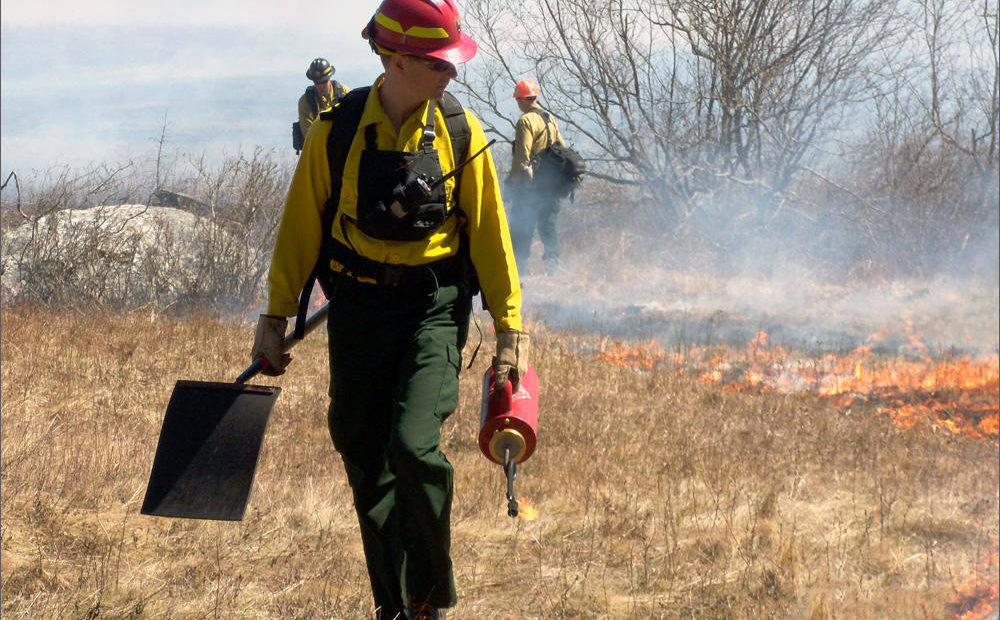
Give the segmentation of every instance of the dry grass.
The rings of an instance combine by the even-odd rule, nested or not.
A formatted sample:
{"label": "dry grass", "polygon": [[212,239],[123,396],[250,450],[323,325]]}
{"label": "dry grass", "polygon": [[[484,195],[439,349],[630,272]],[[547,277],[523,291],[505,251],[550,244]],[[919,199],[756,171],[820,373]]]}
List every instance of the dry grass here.
{"label": "dry grass", "polygon": [[[537,521],[511,520],[505,514],[502,470],[482,457],[477,447],[479,382],[490,356],[481,354],[464,374],[460,410],[445,426],[445,451],[456,467],[454,554],[460,600],[449,619],[833,618],[945,618],[966,580],[995,581],[998,526],[998,446],[925,429],[900,430],[864,407],[845,411],[811,396],[751,395],[725,391],[660,372],[636,372],[582,356],[573,337],[535,328],[534,363],[543,385],[539,449],[518,475],[519,493],[540,510]],[[350,494],[327,433],[325,339],[317,334],[299,348],[272,415],[247,516],[239,524],[150,518],[138,514],[166,402],[176,379],[231,381],[246,364],[252,328],[208,319],[183,321],[149,314],[96,317],[21,309],[4,311],[2,326],[2,615],[13,618],[369,618],[371,605]]]}

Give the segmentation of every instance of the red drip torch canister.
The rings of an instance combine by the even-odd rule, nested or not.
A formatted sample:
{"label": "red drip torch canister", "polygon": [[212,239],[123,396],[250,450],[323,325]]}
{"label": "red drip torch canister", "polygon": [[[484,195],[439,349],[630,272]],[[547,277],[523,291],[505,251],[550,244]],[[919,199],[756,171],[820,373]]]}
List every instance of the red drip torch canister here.
{"label": "red drip torch canister", "polygon": [[509,380],[501,390],[493,390],[495,372],[492,367],[486,371],[483,381],[483,393],[479,445],[484,455],[495,463],[505,466],[505,454],[509,453],[509,457],[513,463],[520,463],[528,459],[535,450],[538,419],[538,377],[533,368],[529,366],[525,376],[520,379],[518,391],[514,393]]}

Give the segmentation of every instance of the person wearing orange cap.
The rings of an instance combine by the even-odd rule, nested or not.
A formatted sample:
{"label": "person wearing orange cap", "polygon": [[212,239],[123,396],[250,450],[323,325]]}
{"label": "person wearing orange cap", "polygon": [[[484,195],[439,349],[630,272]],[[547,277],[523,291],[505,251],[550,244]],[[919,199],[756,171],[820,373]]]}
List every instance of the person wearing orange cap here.
{"label": "person wearing orange cap", "polygon": [[330,432],[351,484],[378,619],[438,620],[457,600],[450,552],[453,469],[440,447],[442,422],[457,409],[461,365],[474,295],[481,289],[498,338],[493,364],[499,386],[510,380],[515,388],[526,371],[529,339],[522,329],[520,285],[497,174],[480,121],[445,92],[459,65],[474,57],[478,44],[464,32],[454,0],[384,0],[362,33],[381,60],[385,71],[371,87],[355,88],[312,125],[293,176],[277,236],[269,276],[268,313],[260,316],[252,356],[279,375],[291,360],[280,342],[310,274],[318,274],[329,296]]}
{"label": "person wearing orange cap", "polygon": [[553,144],[565,144],[555,119],[537,103],[541,91],[535,82],[525,79],[516,84],[514,92],[515,99],[522,114],[516,125],[511,168],[507,183],[511,196],[511,235],[518,264],[523,272],[529,257],[532,240],[536,227],[544,248],[543,259],[547,273],[553,276],[558,266],[560,253],[557,231],[557,220],[560,207],[560,199],[551,185],[551,180],[536,173],[535,166],[538,156]]}

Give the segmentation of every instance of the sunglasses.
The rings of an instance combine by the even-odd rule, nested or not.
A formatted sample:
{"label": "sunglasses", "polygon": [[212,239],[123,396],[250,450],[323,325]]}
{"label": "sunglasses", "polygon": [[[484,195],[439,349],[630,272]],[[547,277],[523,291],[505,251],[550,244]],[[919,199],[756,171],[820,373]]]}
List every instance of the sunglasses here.
{"label": "sunglasses", "polygon": [[419,62],[429,69],[435,72],[442,73],[447,72],[455,68],[453,64],[443,60],[427,57],[408,54],[406,56]]}

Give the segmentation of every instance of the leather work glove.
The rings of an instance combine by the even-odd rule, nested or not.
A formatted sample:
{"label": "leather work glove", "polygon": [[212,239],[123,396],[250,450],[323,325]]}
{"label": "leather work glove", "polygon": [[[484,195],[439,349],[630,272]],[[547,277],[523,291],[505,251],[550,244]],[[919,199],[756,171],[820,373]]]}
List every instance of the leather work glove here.
{"label": "leather work glove", "polygon": [[528,367],[528,358],[529,338],[528,334],[514,330],[497,332],[497,352],[492,362],[495,372],[494,389],[503,389],[509,377],[512,383],[513,392],[517,392],[521,378],[526,374]]}
{"label": "leather work glove", "polygon": [[260,371],[264,374],[270,376],[277,376],[283,374],[292,357],[283,351],[283,342],[287,326],[287,318],[263,313],[259,318],[256,329],[255,339],[251,355],[252,360],[256,361],[259,357],[264,356],[265,367]]}

